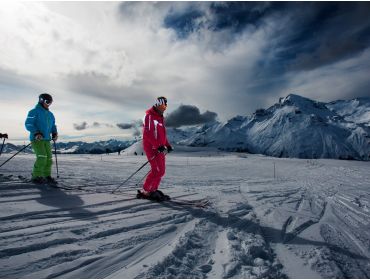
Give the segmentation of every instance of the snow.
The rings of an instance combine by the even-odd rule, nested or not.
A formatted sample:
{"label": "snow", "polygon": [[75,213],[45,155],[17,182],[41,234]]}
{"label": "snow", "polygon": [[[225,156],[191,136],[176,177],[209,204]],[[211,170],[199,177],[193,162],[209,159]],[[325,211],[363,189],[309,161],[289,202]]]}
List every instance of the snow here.
{"label": "snow", "polygon": [[366,126],[370,126],[370,98],[362,97],[363,98],[358,98],[350,100],[340,100],[331,102],[327,105],[330,109],[334,111],[343,117],[348,121],[351,121],[360,124],[365,124]]}
{"label": "snow", "polygon": [[139,140],[139,141],[135,143],[123,151],[121,152],[125,155],[135,155],[135,152],[138,155],[142,155],[144,153],[142,140]]}
{"label": "snow", "polygon": [[207,208],[195,208],[168,203],[159,203],[135,199],[136,185],[149,169],[143,169],[115,195],[110,192],[146,161],[146,156],[115,155],[58,155],[58,159],[61,185],[76,189],[68,190],[33,185],[22,179],[29,176],[34,160],[33,156],[23,154],[16,157],[0,170],[0,278],[252,278],[370,278],[370,237],[369,233],[370,199],[370,181],[369,162],[365,162],[325,159],[298,159],[274,158],[266,156],[220,152],[215,149],[180,147],[175,147],[175,152],[167,155],[167,171],[160,189],[173,197],[188,199],[208,198],[212,204]]}

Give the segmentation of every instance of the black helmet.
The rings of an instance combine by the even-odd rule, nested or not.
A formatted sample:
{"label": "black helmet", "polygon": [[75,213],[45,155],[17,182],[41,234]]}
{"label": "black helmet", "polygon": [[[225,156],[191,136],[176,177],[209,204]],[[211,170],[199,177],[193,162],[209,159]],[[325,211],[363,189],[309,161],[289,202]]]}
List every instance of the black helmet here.
{"label": "black helmet", "polygon": [[159,106],[164,104],[167,105],[167,98],[163,96],[159,96],[161,97],[157,97],[156,101],[155,106]]}
{"label": "black helmet", "polygon": [[39,103],[44,103],[44,102],[48,104],[50,104],[53,100],[52,96],[50,94],[46,93],[43,93],[39,95]]}

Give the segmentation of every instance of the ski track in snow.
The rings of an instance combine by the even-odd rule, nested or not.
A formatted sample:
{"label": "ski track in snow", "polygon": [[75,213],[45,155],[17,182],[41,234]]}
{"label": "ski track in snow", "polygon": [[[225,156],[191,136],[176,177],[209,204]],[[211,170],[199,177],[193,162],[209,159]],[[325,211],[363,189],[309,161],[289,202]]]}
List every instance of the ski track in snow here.
{"label": "ski track in snow", "polygon": [[[103,161],[101,156],[86,155],[82,156],[60,155],[58,159],[62,185],[72,190],[33,185],[24,180],[33,164],[33,156],[22,155],[9,162],[5,169],[0,171],[0,278],[279,278],[303,276],[310,278],[370,278],[370,224],[370,176],[368,172],[369,163],[329,160],[276,159],[257,155],[240,156],[233,154],[221,154],[211,157],[200,153],[190,157],[185,154],[168,156],[167,173],[160,188],[173,197],[181,199],[209,199],[210,205],[206,209],[171,203],[159,203],[134,199],[140,180],[148,170],[144,170],[114,194],[110,192],[145,161],[144,157],[131,157],[105,156]],[[277,169],[275,179],[272,171],[274,161]]]}

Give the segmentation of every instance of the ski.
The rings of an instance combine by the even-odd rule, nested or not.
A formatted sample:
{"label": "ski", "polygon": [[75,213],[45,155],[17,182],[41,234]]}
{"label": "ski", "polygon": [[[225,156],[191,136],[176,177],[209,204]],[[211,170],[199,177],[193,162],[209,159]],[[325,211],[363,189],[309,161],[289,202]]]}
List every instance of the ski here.
{"label": "ski", "polygon": [[[140,190],[138,190],[138,194],[135,196],[133,193],[119,192],[114,193],[117,195],[123,195],[137,198],[138,199],[144,199],[156,202],[167,204],[175,204],[175,205],[192,207],[201,208],[206,208],[210,205],[210,201],[207,199],[198,199],[190,200],[192,199],[170,198],[165,195],[166,199],[162,200],[157,200],[152,198],[146,197],[142,194]],[[67,185],[62,182],[50,183],[35,183],[31,180],[22,176],[17,176],[22,182],[32,184],[36,186],[43,187],[48,187],[56,189],[60,189],[68,191],[78,191],[88,193],[95,193],[108,194],[112,192],[108,190],[87,189],[83,186],[79,185]]]}
{"label": "ski", "polygon": [[173,203],[178,205],[194,207],[199,208],[206,208],[210,205],[210,201],[206,199],[198,200],[192,201],[194,200],[183,200],[171,199],[173,200],[164,201],[165,203],[170,202],[168,203]]}
{"label": "ski", "polygon": [[194,207],[201,208],[205,208],[209,206],[209,200],[205,199],[192,200],[188,200],[173,198],[166,199],[164,200],[154,199],[150,197],[145,196],[140,190],[136,191],[138,192],[136,197],[139,199],[144,199],[149,200],[155,202],[166,204],[174,204],[184,206]]}

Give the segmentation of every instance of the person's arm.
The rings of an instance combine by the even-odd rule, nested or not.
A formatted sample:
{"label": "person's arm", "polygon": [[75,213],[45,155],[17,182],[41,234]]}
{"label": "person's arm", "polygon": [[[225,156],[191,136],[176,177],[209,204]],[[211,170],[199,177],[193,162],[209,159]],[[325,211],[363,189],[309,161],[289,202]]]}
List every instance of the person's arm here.
{"label": "person's arm", "polygon": [[35,136],[38,135],[42,135],[37,125],[37,118],[38,120],[37,111],[34,109],[28,112],[27,118],[25,122],[25,126],[28,131],[33,135]]}
{"label": "person's arm", "polygon": [[53,115],[52,120],[53,118],[52,127],[52,140],[57,141],[58,137],[58,133],[57,128],[55,122],[55,118]]}
{"label": "person's arm", "polygon": [[159,142],[155,134],[155,125],[150,114],[146,114],[145,118],[144,119],[143,138],[144,138],[151,144],[154,149],[158,149],[159,145]]}
{"label": "person's arm", "polygon": [[173,147],[172,146],[169,142],[167,136],[167,134],[165,126],[163,125],[165,133],[165,143],[166,143],[165,145],[169,154],[171,152],[173,151]]}

